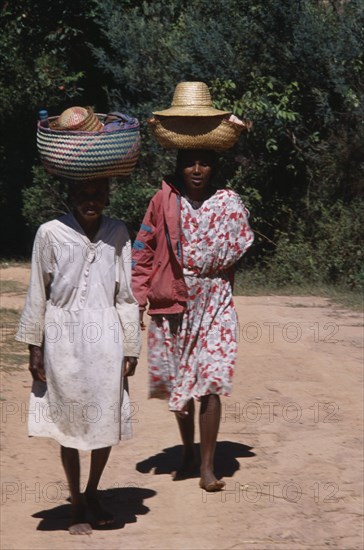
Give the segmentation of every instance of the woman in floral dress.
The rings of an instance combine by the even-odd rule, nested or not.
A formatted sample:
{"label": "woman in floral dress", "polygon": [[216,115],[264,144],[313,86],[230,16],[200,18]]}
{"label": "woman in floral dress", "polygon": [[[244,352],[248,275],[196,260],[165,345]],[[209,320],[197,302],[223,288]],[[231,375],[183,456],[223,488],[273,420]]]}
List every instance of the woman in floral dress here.
{"label": "woman in floral dress", "polygon": [[196,467],[194,453],[194,400],[200,401],[200,446],[201,450],[200,487],[208,491],[221,490],[226,483],[217,479],[212,469],[221,413],[220,395],[227,396],[231,393],[231,385],[237,350],[236,334],[237,322],[232,295],[232,280],[234,265],[252,243],[253,235],[247,220],[248,213],[238,194],[231,190],[215,189],[210,185],[215,167],[215,153],[205,150],[179,150],[174,182],[163,182],[162,187],[151,200],[133,248],[133,292],[140,305],[142,324],[144,311],[148,302],[151,319],[148,335],[148,358],[150,397],[168,398],[170,411],[175,411],[184,447],[183,463],[173,479],[182,479],[193,475]]}

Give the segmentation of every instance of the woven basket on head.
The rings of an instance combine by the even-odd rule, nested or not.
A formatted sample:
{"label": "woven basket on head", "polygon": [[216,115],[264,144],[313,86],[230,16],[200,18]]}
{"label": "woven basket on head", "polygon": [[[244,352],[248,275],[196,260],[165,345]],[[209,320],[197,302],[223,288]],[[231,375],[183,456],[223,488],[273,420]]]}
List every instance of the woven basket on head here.
{"label": "woven basket on head", "polygon": [[209,149],[219,151],[223,151],[232,147],[237,141],[242,131],[247,130],[248,124],[239,124],[229,121],[225,116],[191,117],[171,116],[173,117],[162,117],[156,116],[147,120],[148,125],[159,144],[168,149]]}
{"label": "woven basket on head", "polygon": [[[86,180],[119,176],[129,176],[134,168],[138,158],[140,149],[140,135],[139,122],[135,118],[135,123],[111,132],[95,131],[89,131],[57,130],[52,128],[52,122],[59,117],[49,117],[49,128],[44,127],[43,123],[39,122],[37,132],[37,145],[42,163],[47,171],[55,175],[74,180]],[[103,121],[107,115],[97,114],[98,120]]]}

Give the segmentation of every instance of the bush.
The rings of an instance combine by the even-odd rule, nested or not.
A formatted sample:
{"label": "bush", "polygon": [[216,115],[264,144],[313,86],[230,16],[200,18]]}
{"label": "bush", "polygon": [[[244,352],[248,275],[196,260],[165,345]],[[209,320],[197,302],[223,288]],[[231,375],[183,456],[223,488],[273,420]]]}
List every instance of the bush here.
{"label": "bush", "polygon": [[333,205],[326,206],[318,201],[314,212],[308,221],[298,216],[290,221],[290,231],[281,234],[274,252],[267,253],[259,265],[252,268],[249,276],[249,280],[255,280],[256,284],[274,288],[289,286],[302,287],[325,285],[336,285],[358,291],[364,290],[364,254],[362,244],[362,238],[364,223],[364,201],[359,201],[349,207],[339,201]]}
{"label": "bush", "polygon": [[[142,151],[137,169],[128,181],[116,186],[109,209],[111,214],[125,219],[133,235],[137,231],[150,196],[160,184],[162,176],[173,167],[174,153],[164,151],[151,139],[145,121],[152,111],[169,106],[176,83],[183,80],[203,80],[210,86],[216,106],[253,119],[253,129],[222,157],[223,179],[242,196],[251,213],[251,222],[257,239],[242,263],[261,280],[269,278],[277,284],[300,284],[324,281],[356,288],[362,284],[361,253],[359,249],[363,233],[362,216],[358,209],[363,200],[364,165],[363,140],[364,91],[363,84],[364,50],[364,20],[363,1],[269,0],[174,0],[168,1],[94,0],[87,4],[78,0],[72,8],[63,0],[51,4],[57,17],[38,25],[40,3],[27,1],[20,9],[7,2],[7,12],[15,11],[2,40],[16,55],[11,66],[27,69],[24,75],[29,86],[31,119],[28,106],[12,111],[12,118],[6,126],[7,143],[4,148],[7,188],[16,194],[16,186],[31,187],[30,167],[35,160],[35,132],[24,135],[23,128],[33,124],[37,103],[47,97],[55,99],[52,108],[58,110],[77,94],[77,103],[93,105],[97,111],[122,110],[140,118],[142,126]],[[40,183],[38,176],[34,180],[35,192],[24,193],[24,212],[30,225],[37,224],[52,212],[57,200],[44,196],[56,190]],[[26,101],[26,87],[17,90],[15,78],[3,87],[5,113],[14,97]],[[13,213],[5,205],[4,227],[16,224]],[[61,74],[47,71],[52,54],[59,63],[51,63]],[[34,45],[28,57],[27,42]],[[34,71],[42,85],[33,82]]]}

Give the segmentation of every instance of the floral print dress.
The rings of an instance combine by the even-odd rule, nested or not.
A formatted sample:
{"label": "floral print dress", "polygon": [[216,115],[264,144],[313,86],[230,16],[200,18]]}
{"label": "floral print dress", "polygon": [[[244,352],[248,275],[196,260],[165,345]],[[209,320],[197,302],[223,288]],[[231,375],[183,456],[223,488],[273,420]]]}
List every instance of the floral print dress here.
{"label": "floral print dress", "polygon": [[231,391],[232,380],[237,350],[237,341],[236,337],[237,319],[232,296],[232,290],[227,270],[231,268],[253,242],[253,235],[247,220],[249,214],[238,194],[230,190],[218,190],[214,195],[202,202],[192,201],[186,197],[182,197],[181,220],[184,277],[188,288],[188,299],[186,310],[181,314],[152,316],[148,336],[148,357],[150,397],[168,398],[170,411],[181,411],[191,398],[198,399],[208,394],[229,395]]}

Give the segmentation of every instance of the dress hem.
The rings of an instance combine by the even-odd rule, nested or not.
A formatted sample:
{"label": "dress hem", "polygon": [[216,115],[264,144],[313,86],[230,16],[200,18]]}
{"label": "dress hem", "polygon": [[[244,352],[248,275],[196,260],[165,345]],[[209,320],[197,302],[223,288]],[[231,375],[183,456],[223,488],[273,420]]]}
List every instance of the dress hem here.
{"label": "dress hem", "polygon": [[119,438],[115,443],[115,441],[111,443],[92,446],[86,446],[82,445],[74,446],[67,444],[63,441],[60,440],[60,438],[56,438],[52,436],[45,434],[46,435],[38,434],[33,434],[28,433],[28,438],[39,437],[51,439],[63,447],[76,449],[80,451],[90,451],[114,446],[118,445],[121,441],[125,441],[133,438],[132,434],[128,435],[124,435]]}

